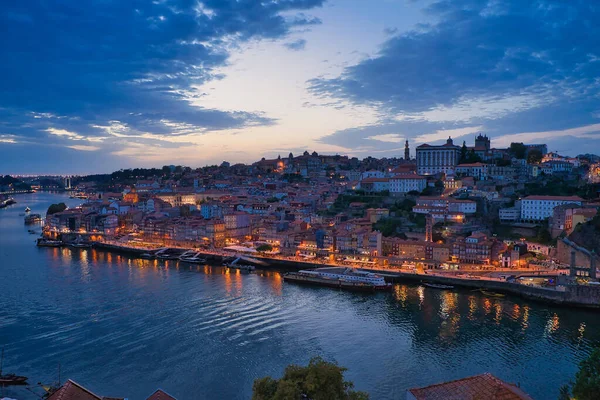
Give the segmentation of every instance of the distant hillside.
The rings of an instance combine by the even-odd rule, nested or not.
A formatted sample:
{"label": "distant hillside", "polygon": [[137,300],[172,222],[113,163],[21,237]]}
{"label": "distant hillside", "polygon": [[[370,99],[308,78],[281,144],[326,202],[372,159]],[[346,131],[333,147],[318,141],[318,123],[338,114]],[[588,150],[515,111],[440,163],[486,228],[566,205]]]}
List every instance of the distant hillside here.
{"label": "distant hillside", "polygon": [[579,224],[576,228],[571,234],[568,238],[572,241],[585,248],[589,250],[594,250],[598,253],[600,253],[600,215],[597,215],[596,217],[584,224]]}

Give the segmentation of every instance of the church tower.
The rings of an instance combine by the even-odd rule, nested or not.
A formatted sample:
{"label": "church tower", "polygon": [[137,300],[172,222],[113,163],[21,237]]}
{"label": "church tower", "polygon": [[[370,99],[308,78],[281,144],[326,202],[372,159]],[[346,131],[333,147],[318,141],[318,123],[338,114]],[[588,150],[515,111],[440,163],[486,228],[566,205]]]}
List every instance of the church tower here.
{"label": "church tower", "polygon": [[409,162],[410,158],[409,144],[407,139],[405,143],[404,158],[407,162],[408,160]]}

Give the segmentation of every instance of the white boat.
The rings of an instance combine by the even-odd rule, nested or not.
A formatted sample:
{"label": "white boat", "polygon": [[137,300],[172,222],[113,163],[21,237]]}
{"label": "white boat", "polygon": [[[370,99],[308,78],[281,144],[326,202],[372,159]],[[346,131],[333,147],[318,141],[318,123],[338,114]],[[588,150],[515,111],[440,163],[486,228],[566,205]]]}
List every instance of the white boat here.
{"label": "white boat", "polygon": [[250,272],[255,270],[255,266],[250,265],[246,264],[241,264],[237,263],[241,260],[241,256],[237,258],[231,262],[223,264],[228,268],[231,269],[236,269],[238,270]]}
{"label": "white boat", "polygon": [[26,207],[25,210],[26,213],[30,212],[32,210],[28,207]]}
{"label": "white boat", "polygon": [[179,258],[180,261],[184,262],[201,264],[206,262],[206,259],[200,256],[200,254],[201,253],[190,250],[182,254]]}
{"label": "white boat", "polygon": [[349,268],[329,267],[312,270],[301,270],[297,272],[289,272],[284,275],[284,280],[299,283],[304,283],[311,284],[334,287],[351,290],[368,291],[391,290],[392,285],[386,282],[383,276],[369,272]]}
{"label": "white boat", "polygon": [[439,284],[431,283],[424,283],[424,286],[437,289],[454,289],[454,286],[448,285]]}

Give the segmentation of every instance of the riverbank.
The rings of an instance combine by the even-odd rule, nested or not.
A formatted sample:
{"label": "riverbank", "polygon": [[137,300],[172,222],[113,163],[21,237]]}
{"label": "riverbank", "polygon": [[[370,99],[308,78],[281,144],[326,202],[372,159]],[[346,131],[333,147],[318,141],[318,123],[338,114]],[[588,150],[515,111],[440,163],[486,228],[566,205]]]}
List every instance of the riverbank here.
{"label": "riverbank", "polygon": [[[496,279],[484,277],[462,276],[446,276],[430,271],[419,273],[415,271],[404,271],[376,268],[360,268],[364,270],[377,273],[385,277],[386,281],[396,283],[408,282],[417,283],[430,283],[448,285],[462,288],[483,290],[515,295],[525,299],[556,305],[578,307],[592,309],[600,309],[600,288],[595,286],[581,285],[567,285],[547,288],[531,286],[507,281],[502,279]],[[266,263],[260,268],[267,269],[274,269],[292,271],[328,266],[340,266],[333,264],[319,264],[305,261],[274,258],[252,254],[252,257]],[[94,244],[95,248],[106,251],[115,252],[137,257],[144,253],[148,252],[149,248],[139,248],[109,243],[98,242]],[[221,263],[226,259],[234,255],[222,252],[211,252],[207,250],[197,249],[201,256],[211,263]]]}

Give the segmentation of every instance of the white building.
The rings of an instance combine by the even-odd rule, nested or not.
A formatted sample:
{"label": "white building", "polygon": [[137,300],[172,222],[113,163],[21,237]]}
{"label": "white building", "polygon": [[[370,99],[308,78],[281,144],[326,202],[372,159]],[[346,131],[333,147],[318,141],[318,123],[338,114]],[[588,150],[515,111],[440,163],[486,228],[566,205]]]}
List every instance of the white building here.
{"label": "white building", "polygon": [[504,208],[499,210],[499,217],[500,221],[516,221],[520,218],[521,214],[521,212],[520,208],[516,207],[511,207],[509,208]]}
{"label": "white building", "polygon": [[416,191],[421,192],[426,188],[427,184],[427,178],[425,177],[414,174],[401,174],[393,176],[389,180],[389,190],[391,194],[397,193],[397,194],[410,192],[411,191]]}
{"label": "white building", "polygon": [[413,208],[413,212],[420,213],[430,213],[423,210],[442,208],[440,209],[446,209],[450,213],[474,214],[477,210],[477,204],[475,201],[467,200],[460,200],[451,198],[435,197],[427,197],[423,196],[416,199],[416,204]]}
{"label": "white building", "polygon": [[460,160],[461,147],[454,145],[452,139],[448,138],[446,144],[437,146],[426,144],[422,144],[416,148],[417,173],[420,175],[433,175],[441,172],[446,173],[453,171]]}
{"label": "white building", "polygon": [[552,215],[554,207],[565,204],[571,204],[582,205],[584,200],[577,196],[528,196],[521,200],[521,220],[528,221],[540,221],[550,217]]}
{"label": "white building", "polygon": [[360,189],[370,192],[379,192],[389,190],[389,178],[376,178],[369,178],[363,179],[360,183]]}

